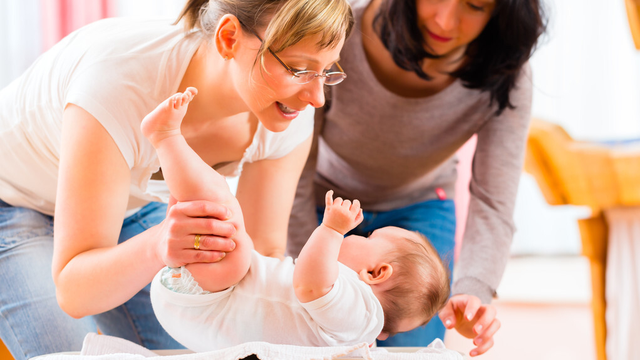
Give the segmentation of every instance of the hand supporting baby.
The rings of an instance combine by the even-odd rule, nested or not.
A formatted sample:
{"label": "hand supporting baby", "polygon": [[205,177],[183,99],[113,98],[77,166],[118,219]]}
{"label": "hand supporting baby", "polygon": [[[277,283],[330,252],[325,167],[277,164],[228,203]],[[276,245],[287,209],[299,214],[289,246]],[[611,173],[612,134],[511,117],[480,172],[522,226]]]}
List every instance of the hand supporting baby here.
{"label": "hand supporting baby", "polygon": [[360,203],[357,199],[352,202],[349,200],[343,200],[340,196],[333,200],[333,190],[329,190],[326,194],[325,199],[325,208],[323,221],[323,225],[343,235],[350,231],[361,223],[363,219],[363,213],[360,207]]}

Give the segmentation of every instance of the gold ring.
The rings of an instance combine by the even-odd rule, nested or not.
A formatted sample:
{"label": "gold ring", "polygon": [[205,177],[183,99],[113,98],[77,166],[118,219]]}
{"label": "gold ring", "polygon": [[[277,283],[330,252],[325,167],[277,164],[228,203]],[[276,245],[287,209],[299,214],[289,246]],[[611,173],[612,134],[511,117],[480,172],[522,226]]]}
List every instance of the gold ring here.
{"label": "gold ring", "polygon": [[196,234],[195,236],[194,243],[194,248],[197,250],[201,249],[200,248],[200,240],[201,236],[200,234]]}

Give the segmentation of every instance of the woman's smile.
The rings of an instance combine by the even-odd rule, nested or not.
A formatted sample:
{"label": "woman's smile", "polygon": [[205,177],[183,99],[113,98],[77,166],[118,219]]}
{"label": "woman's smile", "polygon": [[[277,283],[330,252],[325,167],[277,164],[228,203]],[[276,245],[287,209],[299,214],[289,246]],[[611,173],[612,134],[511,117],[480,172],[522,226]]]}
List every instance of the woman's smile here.
{"label": "woman's smile", "polygon": [[301,110],[296,110],[288,107],[282,103],[280,102],[276,102],[276,104],[279,110],[283,116],[289,120],[291,120],[295,119],[298,115],[300,111]]}
{"label": "woman's smile", "polygon": [[454,39],[452,38],[454,37],[446,37],[438,35],[431,31],[427,29],[426,30],[427,34],[433,39],[436,41],[444,43],[446,43]]}

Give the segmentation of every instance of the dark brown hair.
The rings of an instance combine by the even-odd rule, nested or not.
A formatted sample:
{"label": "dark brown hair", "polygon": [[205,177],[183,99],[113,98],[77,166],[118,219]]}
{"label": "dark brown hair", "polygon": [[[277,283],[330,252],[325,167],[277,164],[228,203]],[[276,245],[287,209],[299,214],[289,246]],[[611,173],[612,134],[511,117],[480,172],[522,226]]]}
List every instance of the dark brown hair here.
{"label": "dark brown hair", "polygon": [[[514,108],[509,97],[511,91],[515,86],[522,67],[530,58],[540,36],[546,28],[546,16],[539,0],[496,0],[497,4],[489,21],[480,35],[467,46],[464,65],[451,75],[461,79],[465,87],[490,92],[490,107],[495,100],[498,105],[497,112],[498,116],[505,108]],[[415,72],[420,77],[427,80],[432,78],[422,70],[423,59],[439,58],[426,49],[422,33],[418,27],[416,0],[385,0],[374,19],[374,27],[385,46],[390,52],[396,64],[403,69]]]}

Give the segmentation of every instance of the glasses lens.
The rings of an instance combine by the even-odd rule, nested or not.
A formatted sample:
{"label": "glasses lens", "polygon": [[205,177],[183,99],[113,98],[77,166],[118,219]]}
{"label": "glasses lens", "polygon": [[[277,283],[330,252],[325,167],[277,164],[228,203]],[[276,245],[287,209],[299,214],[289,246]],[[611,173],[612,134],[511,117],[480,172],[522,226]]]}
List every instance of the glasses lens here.
{"label": "glasses lens", "polygon": [[340,83],[347,77],[346,73],[339,72],[335,72],[333,73],[328,73],[324,83],[327,85],[336,85]]}
{"label": "glasses lens", "polygon": [[299,84],[306,84],[314,80],[315,76],[315,72],[309,71],[298,71],[294,77],[293,76],[293,81]]}

